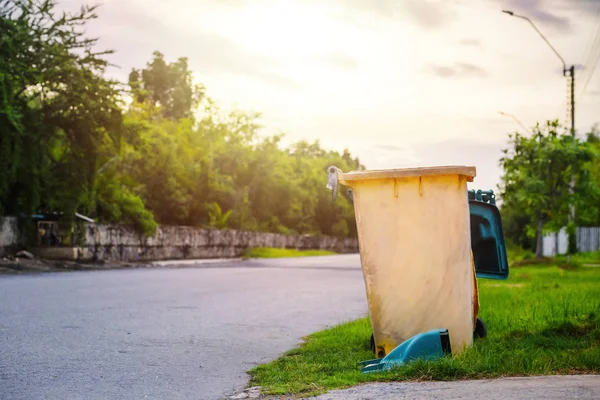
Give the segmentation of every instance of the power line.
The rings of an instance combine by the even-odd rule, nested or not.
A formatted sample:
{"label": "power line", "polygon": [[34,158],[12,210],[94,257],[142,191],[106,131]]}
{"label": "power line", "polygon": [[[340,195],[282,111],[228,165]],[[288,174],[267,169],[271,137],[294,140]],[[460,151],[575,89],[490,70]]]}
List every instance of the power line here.
{"label": "power line", "polygon": [[597,42],[599,43],[597,47],[596,46],[595,59],[593,62],[593,65],[591,70],[587,77],[587,78],[583,86],[581,93],[584,93],[590,81],[594,74],[595,70],[597,66],[600,61],[600,40]]}
{"label": "power line", "polygon": [[596,24],[592,27],[588,43],[589,44],[585,47],[588,49],[587,54],[586,56],[586,51],[581,57],[587,61],[589,58],[591,54],[592,49],[594,46],[594,44],[598,38],[598,29],[600,29],[600,2],[596,11]]}
{"label": "power line", "polygon": [[[585,59],[584,65],[586,69],[583,75],[585,76],[585,82],[580,93],[580,95],[584,93],[591,79],[594,74],[596,66],[600,60],[600,3],[597,8],[596,17],[597,21],[596,25],[595,34],[593,29],[592,34],[590,42],[589,50]],[[591,67],[591,70],[588,68]]]}

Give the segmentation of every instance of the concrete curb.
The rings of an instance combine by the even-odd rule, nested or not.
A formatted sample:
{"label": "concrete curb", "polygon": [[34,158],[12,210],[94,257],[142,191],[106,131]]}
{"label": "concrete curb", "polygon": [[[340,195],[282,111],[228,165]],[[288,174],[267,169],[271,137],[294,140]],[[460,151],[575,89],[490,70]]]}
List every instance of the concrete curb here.
{"label": "concrete curb", "polygon": [[174,260],[170,260],[154,261],[149,263],[150,265],[163,266],[193,265],[210,264],[229,262],[242,261],[242,258],[223,258],[221,259],[190,259]]}
{"label": "concrete curb", "polygon": [[441,381],[425,382],[400,382],[370,383],[343,390],[334,390],[310,399],[323,400],[359,400],[424,399],[462,399],[471,398],[475,399],[484,398],[488,400],[523,399],[600,399],[600,375],[549,375],[545,376],[517,377],[445,382]]}

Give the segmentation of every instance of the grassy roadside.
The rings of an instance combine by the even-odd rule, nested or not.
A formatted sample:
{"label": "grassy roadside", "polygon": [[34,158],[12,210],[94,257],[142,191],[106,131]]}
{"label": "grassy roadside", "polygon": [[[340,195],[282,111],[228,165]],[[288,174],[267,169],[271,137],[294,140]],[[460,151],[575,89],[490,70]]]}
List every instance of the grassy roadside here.
{"label": "grassy roadside", "polygon": [[362,374],[357,363],[374,357],[369,348],[371,329],[368,319],[362,319],[337,326],[308,336],[304,345],[291,351],[274,362],[256,367],[251,372],[251,385],[262,386],[265,394],[285,394],[314,395],[331,389],[348,387],[368,381],[411,380],[451,380],[533,375],[600,373],[600,267],[583,266],[600,263],[600,254],[575,256],[568,265],[562,260],[550,260],[538,265],[512,266],[511,275],[507,281],[479,279],[481,311],[480,316],[487,325],[488,335],[486,339],[478,339],[472,348],[458,356],[431,362],[417,362],[388,373]]}
{"label": "grassy roadside", "polygon": [[289,258],[296,257],[319,256],[333,255],[337,253],[329,251],[321,250],[299,250],[293,249],[271,248],[252,248],[248,249],[243,253],[242,258],[248,259],[249,258]]}

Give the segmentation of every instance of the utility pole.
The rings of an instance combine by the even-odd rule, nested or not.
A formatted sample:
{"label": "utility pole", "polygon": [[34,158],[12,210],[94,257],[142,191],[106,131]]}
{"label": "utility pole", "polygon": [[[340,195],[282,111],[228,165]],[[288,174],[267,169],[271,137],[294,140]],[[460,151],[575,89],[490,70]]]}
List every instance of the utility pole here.
{"label": "utility pole", "polygon": [[[570,76],[571,80],[570,84],[571,92],[570,98],[571,106],[571,134],[574,139],[576,134],[575,131],[575,65],[570,66]],[[568,231],[568,247],[567,251],[568,257],[568,261],[570,261],[570,252],[577,252],[576,235],[576,227],[574,227],[575,233],[571,230]],[[570,188],[570,192],[573,197],[575,192],[576,179],[574,173],[571,177]],[[570,208],[570,215],[569,222],[574,224],[575,218],[575,207],[573,203],[571,203]],[[558,247],[557,250],[558,253]]]}
{"label": "utility pole", "polygon": [[[506,10],[502,10],[502,12],[514,17],[526,20],[536,31],[540,36],[558,57],[563,65],[563,76],[567,76],[567,71],[569,72],[569,76],[571,80],[570,85],[571,127],[570,131],[573,138],[576,136],[575,129],[575,65],[571,65],[568,69],[563,58],[542,33],[528,17],[516,14],[512,11]],[[569,248],[568,253],[575,249],[575,233],[571,231],[569,233]],[[573,203],[570,204],[569,223],[573,223],[575,218],[575,208]],[[575,187],[575,176],[572,174],[570,185],[570,192],[573,196]]]}
{"label": "utility pole", "polygon": [[570,86],[571,90],[570,100],[571,104],[571,134],[574,138],[575,134],[575,67],[573,64],[570,68],[570,72],[571,84]]}
{"label": "utility pole", "polygon": [[503,10],[502,12],[514,17],[523,19],[527,21],[536,31],[558,57],[563,65],[563,76],[567,76],[567,71],[571,80],[570,90],[571,114],[571,135],[575,137],[575,70],[575,66],[573,65],[568,69],[563,58],[542,33],[534,24],[529,18],[521,15],[515,14],[514,12],[507,10]]}

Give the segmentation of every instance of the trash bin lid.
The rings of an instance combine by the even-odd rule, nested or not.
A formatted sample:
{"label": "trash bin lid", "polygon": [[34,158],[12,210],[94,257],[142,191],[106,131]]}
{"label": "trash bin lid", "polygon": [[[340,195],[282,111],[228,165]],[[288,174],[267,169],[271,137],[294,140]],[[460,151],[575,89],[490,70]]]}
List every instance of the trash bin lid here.
{"label": "trash bin lid", "polygon": [[345,173],[341,173],[339,177],[340,181],[345,182],[362,180],[417,177],[424,176],[461,175],[465,177],[468,182],[472,182],[476,174],[476,167],[472,166],[434,166],[432,167],[406,168],[396,169],[356,171]]}

